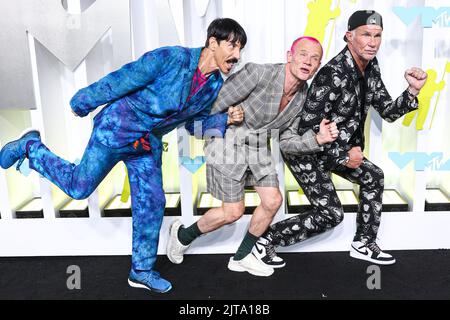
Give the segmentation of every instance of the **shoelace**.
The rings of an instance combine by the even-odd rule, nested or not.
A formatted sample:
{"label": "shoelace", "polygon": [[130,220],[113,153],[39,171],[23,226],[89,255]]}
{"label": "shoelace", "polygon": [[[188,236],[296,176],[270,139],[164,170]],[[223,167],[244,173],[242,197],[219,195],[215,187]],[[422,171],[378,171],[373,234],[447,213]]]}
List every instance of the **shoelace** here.
{"label": "shoelace", "polygon": [[269,256],[272,261],[275,257],[277,257],[274,246],[270,245],[267,245],[265,246],[267,255]]}
{"label": "shoelace", "polygon": [[381,251],[381,250],[377,244],[375,243],[377,242],[373,242],[368,244],[367,243],[367,247],[373,251],[377,253],[380,253]]}

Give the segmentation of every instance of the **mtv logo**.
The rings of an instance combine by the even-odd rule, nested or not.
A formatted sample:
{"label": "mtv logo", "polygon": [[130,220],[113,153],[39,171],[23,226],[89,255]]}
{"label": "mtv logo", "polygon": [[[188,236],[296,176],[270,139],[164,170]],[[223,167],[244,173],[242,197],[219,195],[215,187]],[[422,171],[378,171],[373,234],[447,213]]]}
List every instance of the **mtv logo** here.
{"label": "mtv logo", "polygon": [[92,49],[107,33],[111,31],[111,36],[114,54],[113,68],[117,68],[129,61],[131,57],[131,39],[130,4],[129,0],[97,0],[81,14],[70,14],[64,9],[61,0],[38,0],[34,1],[22,0],[14,1],[0,1],[0,11],[2,15],[0,22],[0,43],[5,44],[0,52],[0,61],[5,62],[0,65],[0,87],[5,94],[0,95],[0,108],[17,109],[35,109],[35,103],[31,58],[28,42],[28,35],[38,42],[50,52],[71,71],[75,70],[79,64],[83,61]]}
{"label": "mtv logo", "polygon": [[450,7],[432,8],[434,7],[421,7],[417,6],[415,7],[393,7],[393,11],[402,21],[405,25],[409,25],[419,17],[421,18],[421,23],[422,27],[427,28],[433,28],[433,23],[437,24],[441,27],[450,27],[450,19],[447,17],[450,17]]}
{"label": "mtv logo", "polygon": [[388,156],[395,163],[399,169],[403,169],[412,162],[415,162],[415,171],[425,171],[426,169],[438,171],[450,171],[450,158],[446,161],[443,159],[444,155],[442,152],[436,152],[429,154],[422,152],[409,152],[402,154],[398,152],[390,152]]}

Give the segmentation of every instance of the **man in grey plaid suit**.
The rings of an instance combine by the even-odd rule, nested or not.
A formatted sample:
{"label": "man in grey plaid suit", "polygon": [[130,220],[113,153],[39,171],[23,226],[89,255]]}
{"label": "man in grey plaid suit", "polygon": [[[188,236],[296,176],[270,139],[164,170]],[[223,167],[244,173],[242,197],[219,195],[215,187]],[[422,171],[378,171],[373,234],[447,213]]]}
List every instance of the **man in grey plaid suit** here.
{"label": "man in grey plaid suit", "polygon": [[[335,125],[324,119],[317,135],[311,130],[301,136],[285,131],[298,115],[306,98],[307,86],[306,81],[311,78],[319,68],[322,55],[322,47],[315,38],[303,37],[295,41],[287,56],[288,64],[266,64],[262,65],[250,63],[226,81],[212,109],[212,113],[222,112],[227,109],[231,119],[238,120],[245,115],[245,121],[228,127],[224,139],[215,137],[205,143],[205,153],[207,161],[207,179],[208,191],[216,198],[223,201],[222,207],[210,209],[198,222],[187,228],[183,227],[180,221],[175,221],[171,228],[167,251],[167,255],[172,262],[177,264],[183,262],[183,255],[194,239],[201,235],[217,229],[224,225],[235,222],[243,215],[245,207],[244,198],[244,187],[253,186],[261,199],[261,203],[254,211],[247,234],[234,257],[230,258],[228,268],[233,271],[242,272],[246,271],[257,276],[269,276],[274,272],[273,268],[284,266],[284,261],[276,255],[271,255],[270,266],[258,260],[251,252],[253,246],[261,235],[265,232],[282,203],[282,196],[279,190],[278,180],[268,142],[270,136],[275,137],[274,130],[286,132],[280,138],[280,144],[288,144],[299,152],[312,153],[323,150],[321,144],[334,141],[338,132]],[[207,136],[215,136],[212,132]]]}

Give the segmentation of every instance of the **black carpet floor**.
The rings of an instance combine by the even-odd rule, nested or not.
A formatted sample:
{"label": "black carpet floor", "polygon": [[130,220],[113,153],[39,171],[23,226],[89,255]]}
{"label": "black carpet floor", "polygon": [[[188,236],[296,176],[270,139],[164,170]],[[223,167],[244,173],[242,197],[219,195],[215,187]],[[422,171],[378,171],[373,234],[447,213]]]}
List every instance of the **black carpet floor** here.
{"label": "black carpet floor", "polygon": [[[394,251],[398,264],[381,267],[380,278],[381,290],[368,290],[367,281],[372,274],[367,272],[370,264],[349,257],[348,252],[326,253],[297,253],[281,254],[288,264],[285,268],[277,270],[271,277],[265,278],[252,276],[247,273],[237,273],[229,271],[226,266],[230,255],[187,255],[182,265],[172,265],[166,256],[159,256],[156,269],[172,282],[173,288],[171,292],[164,294],[156,294],[140,289],[134,289],[128,286],[127,281],[130,264],[130,257],[76,257],[0,258],[0,299],[134,299],[165,300],[265,300],[330,299],[450,299],[450,250],[436,250],[434,251]],[[66,283],[69,276],[66,269],[73,264],[81,268],[81,290],[69,290]]]}

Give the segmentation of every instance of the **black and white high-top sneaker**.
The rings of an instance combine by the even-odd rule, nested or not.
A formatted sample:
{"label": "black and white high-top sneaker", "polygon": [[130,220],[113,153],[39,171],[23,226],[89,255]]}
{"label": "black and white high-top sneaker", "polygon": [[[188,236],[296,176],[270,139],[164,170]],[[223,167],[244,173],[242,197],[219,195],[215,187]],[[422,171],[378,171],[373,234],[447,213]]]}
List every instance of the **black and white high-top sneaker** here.
{"label": "black and white high-top sneaker", "polygon": [[286,264],[284,260],[276,254],[274,247],[268,239],[264,237],[260,237],[253,248],[252,253],[262,262],[266,265],[275,268],[283,268]]}
{"label": "black and white high-top sneaker", "polygon": [[360,241],[353,241],[351,245],[350,254],[351,257],[371,262],[376,264],[383,265],[390,265],[396,262],[395,258],[391,255],[387,253],[382,251],[376,243],[375,241],[370,242]]}

